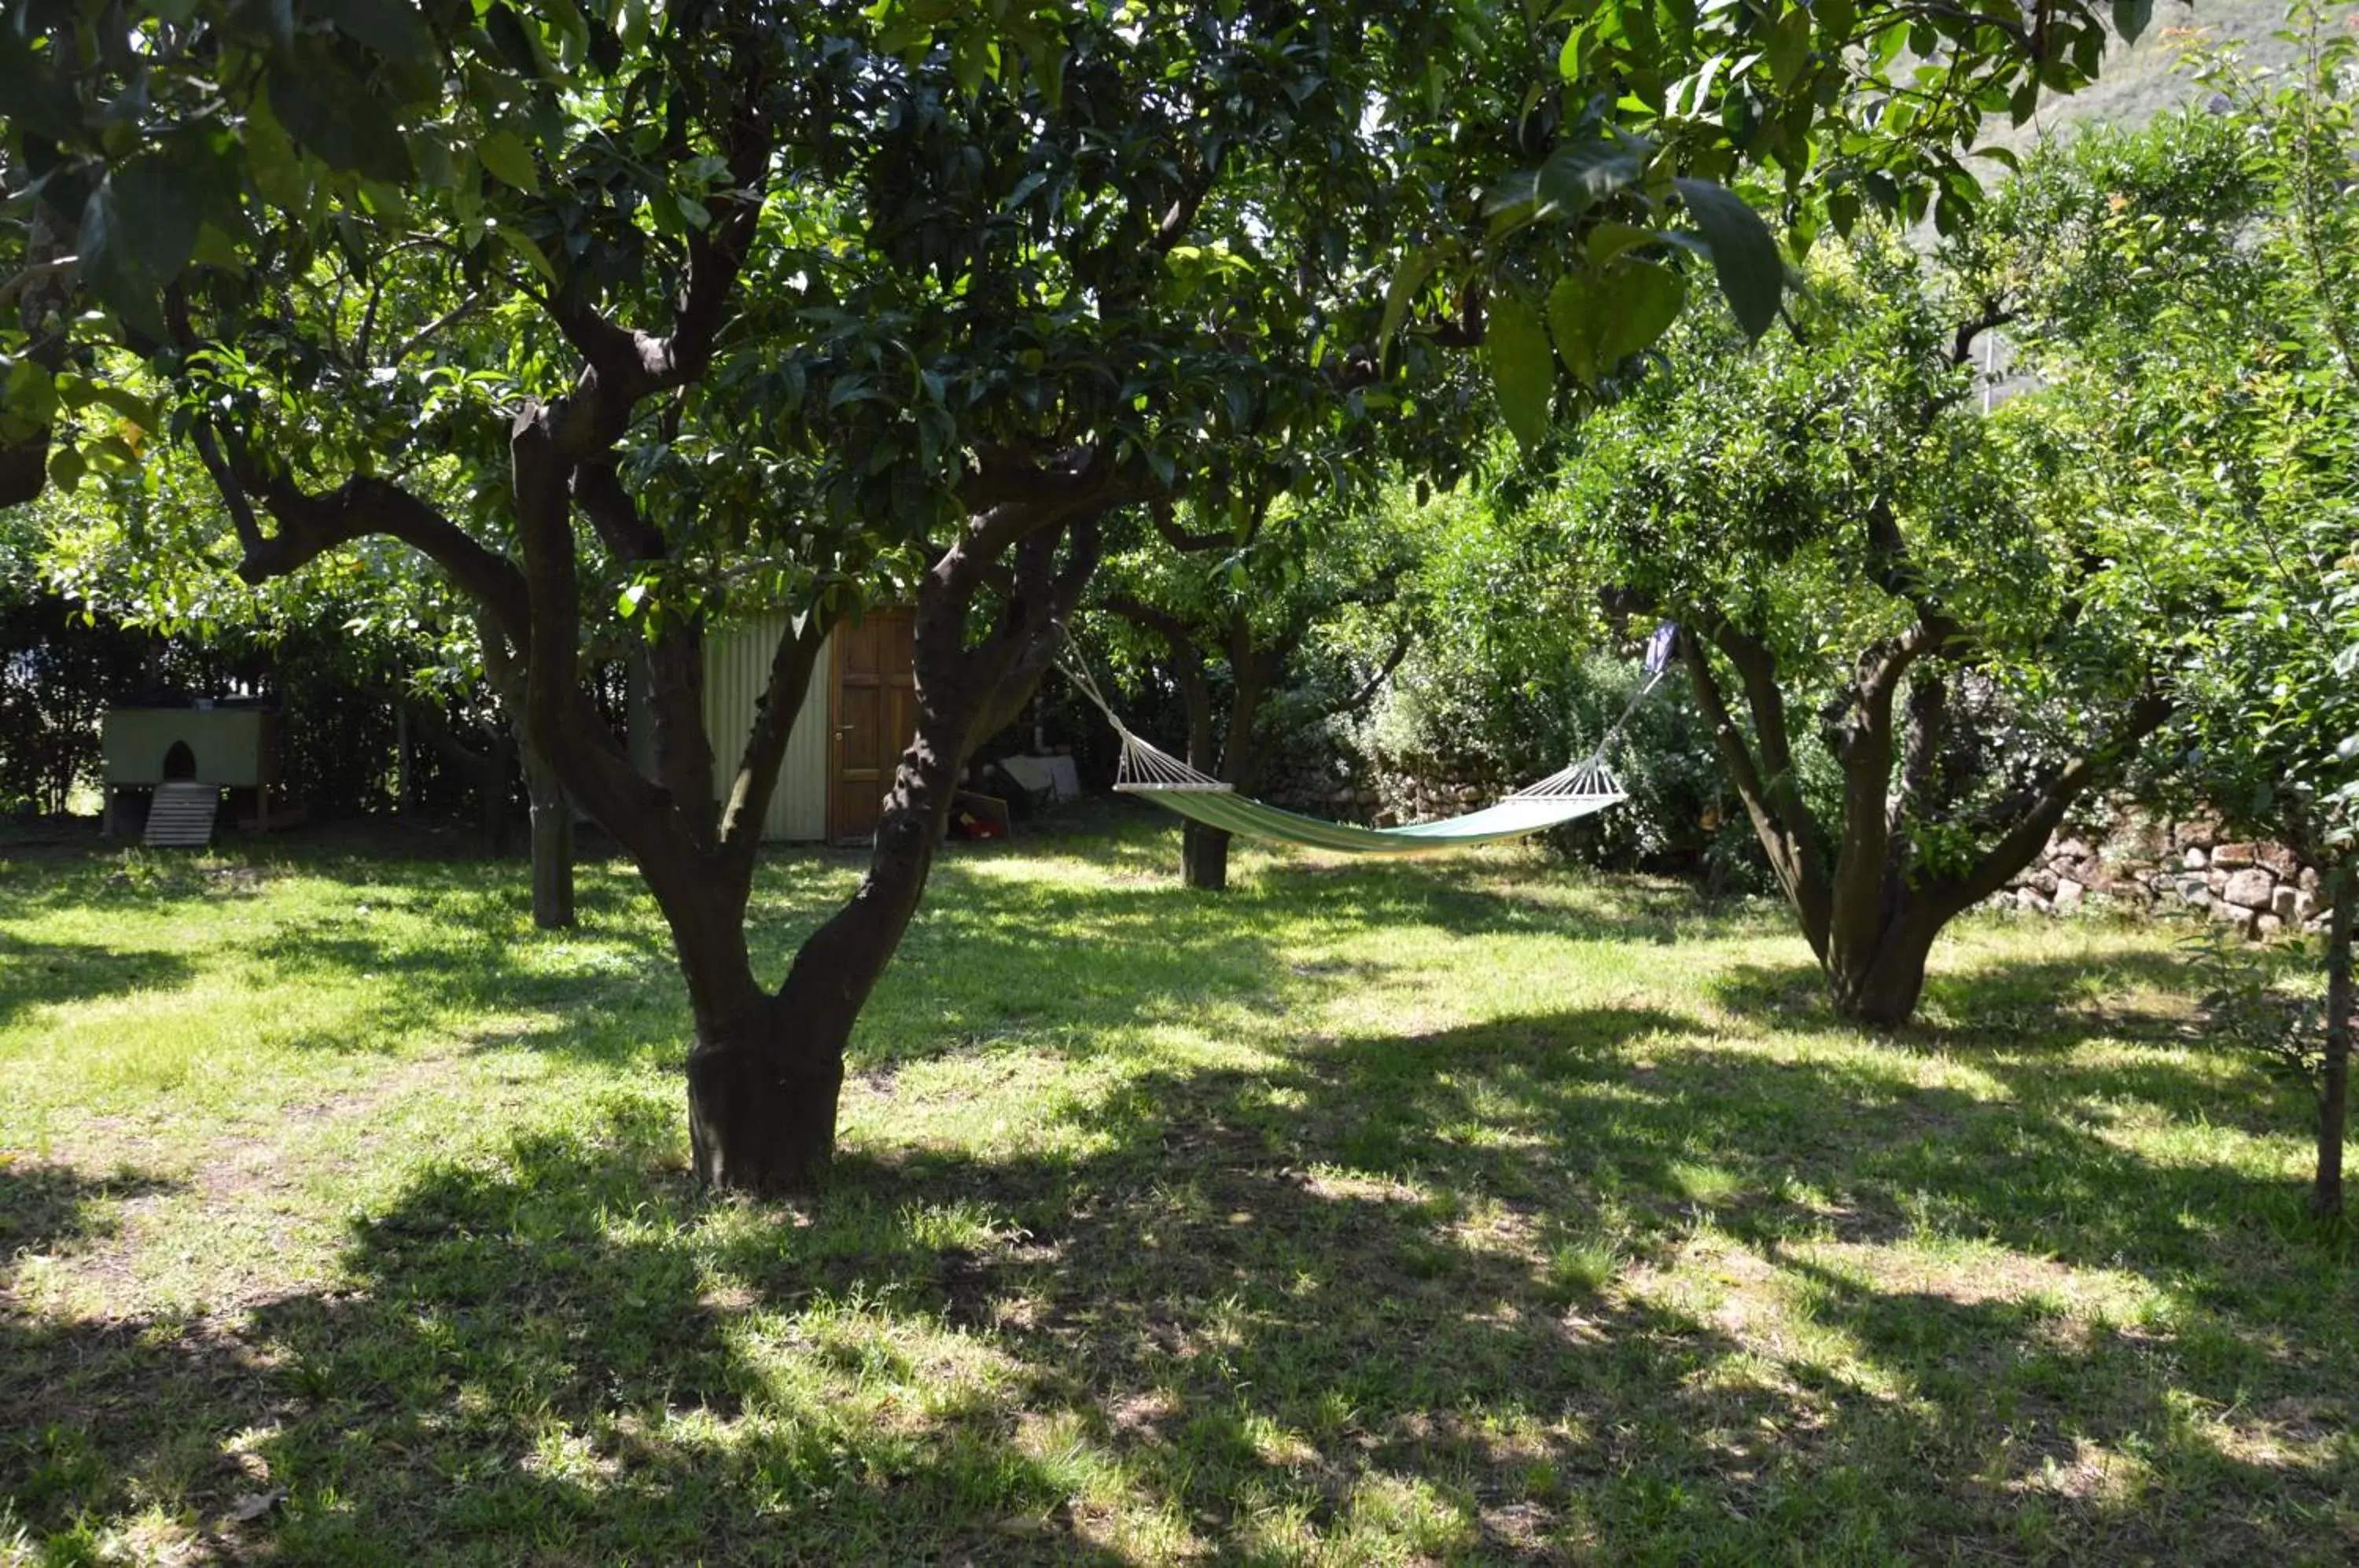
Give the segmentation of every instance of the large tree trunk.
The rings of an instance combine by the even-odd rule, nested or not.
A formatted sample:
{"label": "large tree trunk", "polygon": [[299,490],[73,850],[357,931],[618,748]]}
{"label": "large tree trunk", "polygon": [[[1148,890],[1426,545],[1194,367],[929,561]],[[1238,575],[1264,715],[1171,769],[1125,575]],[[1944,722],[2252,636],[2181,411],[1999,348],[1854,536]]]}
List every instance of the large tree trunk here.
{"label": "large tree trunk", "polygon": [[918,734],[900,762],[873,843],[869,870],[853,898],[802,943],[775,998],[756,994],[709,1021],[700,1008],[699,1039],[690,1065],[690,1113],[696,1173],[703,1182],[720,1188],[788,1193],[812,1191],[832,1161],[837,1102],[851,1031],[918,908],[947,820],[972,722],[968,714],[930,708],[921,688]]}
{"label": "large tree trunk", "polygon": [[[1931,947],[1945,920],[1931,919],[1911,900],[1897,909],[1857,912],[1883,917],[1882,937],[1873,942],[1832,943],[1823,965],[1832,1006],[1841,1017],[1880,1029],[1898,1029],[1913,1017],[1921,995]],[[1835,912],[1838,921],[1855,913],[1839,906]]]}
{"label": "large tree trunk", "polygon": [[1200,890],[1219,891],[1225,890],[1232,833],[1190,819],[1184,822],[1182,837],[1182,866],[1184,885]]}
{"label": "large tree trunk", "polygon": [[529,805],[532,906],[535,927],[544,930],[568,929],[575,924],[574,846],[574,814],[571,803],[555,774],[527,744],[520,746]]}
{"label": "large tree trunk", "polygon": [[750,985],[731,1007],[697,1007],[697,1037],[688,1062],[688,1108],[693,1170],[701,1182],[718,1190],[778,1193],[810,1192],[821,1182],[832,1160],[849,1019],[814,1018],[802,1010],[799,996],[769,996]]}
{"label": "large tree trunk", "polygon": [[2312,1213],[2322,1217],[2340,1214],[2343,1208],[2343,1176],[2347,1124],[2354,998],[2353,932],[2355,905],[2359,905],[2359,877],[2346,865],[2334,872],[2327,948],[2328,990],[2324,1066],[2321,1083],[2316,1175],[2310,1203]]}

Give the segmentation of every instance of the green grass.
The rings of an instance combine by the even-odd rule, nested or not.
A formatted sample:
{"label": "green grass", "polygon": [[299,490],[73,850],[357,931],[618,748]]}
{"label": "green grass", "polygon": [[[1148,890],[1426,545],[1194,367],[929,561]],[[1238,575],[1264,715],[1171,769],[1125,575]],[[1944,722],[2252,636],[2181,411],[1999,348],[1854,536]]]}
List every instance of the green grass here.
{"label": "green grass", "polygon": [[[1492,851],[1399,867],[1246,855],[1225,898],[1177,889],[1162,824],[1121,813],[1004,848],[954,852],[856,1039],[835,1188],[801,1207],[705,1199],[684,1178],[682,1001],[659,926],[626,873],[592,867],[578,933],[533,933],[519,866],[292,852],[266,863],[44,851],[0,861],[0,1561],[1093,1563],[2345,1563],[2359,1555],[2359,1266],[2299,1218],[2308,1111],[2301,1093],[2197,1040],[2168,937],[2104,923],[1970,923],[1942,947],[1921,1026],[1885,1041],[1830,1027],[1804,950],[1775,912]],[[769,968],[856,873],[846,856],[801,855],[765,872],[755,917]]]}

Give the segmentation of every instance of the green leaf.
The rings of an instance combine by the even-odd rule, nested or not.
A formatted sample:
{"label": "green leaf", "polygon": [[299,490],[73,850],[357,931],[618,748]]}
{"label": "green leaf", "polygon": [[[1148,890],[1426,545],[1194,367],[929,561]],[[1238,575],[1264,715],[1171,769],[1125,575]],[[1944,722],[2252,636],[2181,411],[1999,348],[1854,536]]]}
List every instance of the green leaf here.
{"label": "green leaf", "polygon": [[1598,290],[1592,277],[1570,272],[1553,286],[1548,299],[1548,322],[1557,350],[1575,376],[1585,386],[1593,387],[1598,380]]}
{"label": "green leaf", "polygon": [[1657,232],[1644,227],[1608,220],[1598,223],[1590,230],[1585,247],[1591,267],[1603,268],[1625,252],[1661,238]]}
{"label": "green leaf", "polygon": [[1551,153],[1538,173],[1537,192],[1540,201],[1554,207],[1560,216],[1575,216],[1600,200],[1619,191],[1636,180],[1640,171],[1640,159],[1632,151],[1600,138],[1560,147]]}
{"label": "green leaf", "polygon": [[553,288],[560,284],[559,277],[547,254],[532,238],[512,223],[501,223],[496,226],[499,236],[506,243]]}
{"label": "green leaf", "polygon": [[55,140],[70,143],[79,138],[83,127],[83,113],[71,84],[56,68],[54,53],[37,53],[13,24],[0,20],[0,118],[12,131],[21,128]]}
{"label": "green leaf", "polygon": [[518,74],[531,82],[543,74],[543,55],[516,13],[509,5],[495,0],[484,16],[483,26],[501,59]]}
{"label": "green leaf", "polygon": [[406,183],[413,173],[409,152],[390,110],[339,61],[323,42],[313,41],[296,57],[273,62],[266,80],[269,103],[279,120],[303,148],[332,167],[393,184]]}
{"label": "green leaf", "polygon": [[1719,285],[1742,327],[1750,336],[1758,337],[1777,317],[1785,279],[1783,257],[1765,222],[1743,199],[1722,185],[1682,177],[1673,181],[1709,249]]}
{"label": "green leaf", "polygon": [[1520,444],[1528,449],[1544,441],[1549,430],[1555,379],[1554,356],[1539,314],[1527,299],[1511,293],[1503,293],[1491,300],[1484,337],[1484,354],[1503,418]]}
{"label": "green leaf", "polygon": [[1560,80],[1569,82],[1579,81],[1583,28],[1581,25],[1575,25],[1570,31],[1559,55],[1558,65]]}
{"label": "green leaf", "polygon": [[340,31],[394,60],[406,63],[427,63],[436,59],[436,39],[420,13],[405,0],[324,0],[321,7]]}
{"label": "green leaf", "polygon": [[506,184],[528,192],[537,192],[539,188],[538,175],[530,149],[516,133],[497,129],[481,141],[476,149],[484,167]]}
{"label": "green leaf", "polygon": [[2153,11],[2153,0],[2113,0],[2112,12],[2115,27],[2125,43],[2134,43],[2145,31],[2151,22]]}
{"label": "green leaf", "polygon": [[1658,264],[1626,260],[1598,273],[1568,273],[1549,293],[1548,321],[1559,353],[1582,384],[1593,387],[1625,358],[1652,345],[1676,319],[1686,299],[1686,283],[1679,272]]}
{"label": "green leaf", "polygon": [[1682,274],[1669,267],[1644,261],[1625,260],[1606,276],[1600,321],[1598,360],[1606,368],[1653,345],[1677,319],[1686,301],[1687,287]]}
{"label": "green leaf", "polygon": [[70,492],[75,489],[87,470],[87,463],[81,452],[70,446],[60,446],[52,452],[49,459],[48,473],[51,484],[60,490]]}
{"label": "green leaf", "polygon": [[1781,89],[1791,86],[1808,61],[1810,43],[1811,16],[1807,6],[1798,4],[1791,5],[1770,28],[1764,53],[1775,83]]}
{"label": "green leaf", "polygon": [[92,192],[84,207],[79,240],[81,278],[127,325],[158,340],[167,335],[158,296],[187,265],[198,240],[200,183],[167,158],[151,154],[114,171]]}
{"label": "green leaf", "polygon": [[1405,255],[1388,284],[1376,351],[1380,358],[1400,327],[1416,295],[1434,273],[1441,256],[1436,246],[1420,246]]}

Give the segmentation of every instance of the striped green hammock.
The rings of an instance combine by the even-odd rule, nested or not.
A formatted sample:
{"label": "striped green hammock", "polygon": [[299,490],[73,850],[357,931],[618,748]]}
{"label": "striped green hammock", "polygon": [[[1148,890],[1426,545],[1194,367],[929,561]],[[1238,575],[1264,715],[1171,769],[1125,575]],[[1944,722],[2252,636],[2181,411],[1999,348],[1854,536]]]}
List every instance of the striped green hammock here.
{"label": "striped green hammock", "polygon": [[1618,780],[1603,761],[1603,749],[1485,808],[1464,815],[1394,828],[1369,828],[1313,818],[1254,800],[1128,731],[1086,674],[1069,667],[1065,672],[1077,689],[1103,713],[1119,738],[1122,749],[1114,788],[1216,829],[1254,837],[1352,854],[1400,855],[1516,839],[1601,811],[1627,799]]}

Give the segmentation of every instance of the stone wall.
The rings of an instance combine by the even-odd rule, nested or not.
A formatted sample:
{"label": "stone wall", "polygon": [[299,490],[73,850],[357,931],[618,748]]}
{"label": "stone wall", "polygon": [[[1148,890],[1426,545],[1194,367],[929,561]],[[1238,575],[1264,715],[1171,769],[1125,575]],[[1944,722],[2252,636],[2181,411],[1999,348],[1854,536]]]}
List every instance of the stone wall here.
{"label": "stone wall", "polygon": [[1380,826],[1397,825],[1402,819],[1386,813],[1375,780],[1362,776],[1364,770],[1339,750],[1306,760],[1280,758],[1272,763],[1255,793],[1260,799],[1282,808],[1331,820]]}
{"label": "stone wall", "polygon": [[2060,834],[2034,865],[1993,900],[1995,906],[2043,913],[2069,913],[2093,900],[2144,913],[2184,908],[2201,910],[2256,939],[2291,930],[2318,929],[2323,919],[2316,870],[2282,845],[2231,838],[2215,824],[2197,822],[2164,825],[2127,817],[2103,833]]}

